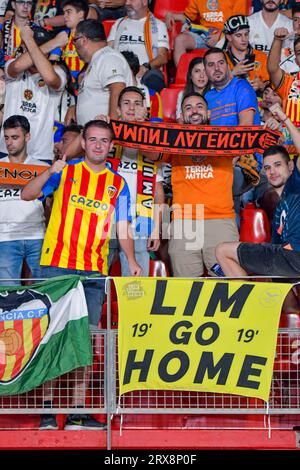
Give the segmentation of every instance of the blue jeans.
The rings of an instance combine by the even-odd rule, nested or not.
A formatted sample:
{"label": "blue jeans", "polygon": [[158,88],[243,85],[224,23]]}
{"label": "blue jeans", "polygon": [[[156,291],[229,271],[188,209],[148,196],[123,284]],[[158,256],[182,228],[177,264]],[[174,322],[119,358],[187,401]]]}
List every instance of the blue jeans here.
{"label": "blue jeans", "polygon": [[43,277],[46,278],[68,275],[72,275],[89,276],[97,274],[103,278],[101,279],[92,279],[94,278],[87,279],[82,282],[84,289],[87,304],[89,320],[89,323],[94,326],[98,326],[101,316],[102,310],[102,306],[104,302],[105,294],[105,277],[100,273],[92,271],[88,271],[56,267],[52,266],[41,266],[41,272]]}
{"label": "blue jeans", "polygon": [[[0,242],[0,281],[0,285],[21,285],[20,279],[24,260],[26,262],[31,272],[33,278],[41,278],[40,259],[41,252],[43,241],[42,239],[36,239],[22,240],[6,241]],[[7,279],[10,281],[3,281],[2,279]]]}
{"label": "blue jeans", "polygon": [[[141,266],[142,270],[142,276],[149,277],[149,272],[150,256],[147,250],[147,238],[136,238],[134,241],[134,250],[135,256],[137,263]],[[124,252],[120,248],[120,253],[119,253],[121,265],[122,273],[123,277],[131,276],[129,269],[127,258]]]}

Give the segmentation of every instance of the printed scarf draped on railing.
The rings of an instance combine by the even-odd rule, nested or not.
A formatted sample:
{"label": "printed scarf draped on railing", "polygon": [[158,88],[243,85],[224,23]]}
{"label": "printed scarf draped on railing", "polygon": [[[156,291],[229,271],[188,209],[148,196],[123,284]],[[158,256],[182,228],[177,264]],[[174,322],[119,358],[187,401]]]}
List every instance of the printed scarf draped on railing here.
{"label": "printed scarf draped on railing", "polygon": [[115,142],[126,147],[136,148],[147,151],[160,152],[171,154],[177,154],[221,156],[228,156],[233,157],[255,152],[262,152],[273,145],[277,145],[281,134],[278,132],[258,126],[244,127],[245,126],[233,127],[221,126],[223,127],[182,125],[175,123],[140,123],[124,122],[112,120],[112,124],[115,135]]}

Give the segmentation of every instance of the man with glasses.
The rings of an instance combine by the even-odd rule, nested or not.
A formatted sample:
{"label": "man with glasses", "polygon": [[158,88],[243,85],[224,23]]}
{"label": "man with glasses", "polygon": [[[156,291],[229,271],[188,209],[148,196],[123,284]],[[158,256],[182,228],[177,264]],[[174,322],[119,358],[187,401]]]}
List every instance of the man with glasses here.
{"label": "man with glasses", "polygon": [[124,87],[132,85],[132,74],[126,59],[118,52],[107,46],[106,36],[103,25],[95,20],[89,19],[80,22],[77,26],[75,35],[73,42],[75,45],[79,58],[84,61],[87,65],[84,75],[79,87],[77,106],[77,123],[83,125],[90,120],[94,119],[98,114],[108,115],[112,118],[117,119],[118,96]]}
{"label": "man with glasses", "polygon": [[[21,36],[20,32],[23,27],[28,24],[32,25],[30,18],[33,1],[31,0],[15,0],[11,2],[11,4],[14,10],[14,14],[12,18],[4,22],[1,26],[1,43],[2,53],[5,62],[16,57],[24,52],[21,43],[22,43]],[[2,62],[1,66],[5,65]]]}

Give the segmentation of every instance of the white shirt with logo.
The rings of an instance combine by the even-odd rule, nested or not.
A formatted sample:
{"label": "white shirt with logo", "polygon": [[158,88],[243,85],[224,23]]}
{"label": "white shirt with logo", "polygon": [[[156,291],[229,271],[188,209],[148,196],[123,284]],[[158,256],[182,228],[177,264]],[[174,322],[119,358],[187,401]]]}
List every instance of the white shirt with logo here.
{"label": "white shirt with logo", "polygon": [[[120,51],[128,50],[134,52],[139,58],[140,65],[150,60],[145,46],[144,31],[146,17],[136,20],[128,18],[124,19],[122,18],[116,21],[110,31],[107,42],[114,41],[114,47]],[[166,24],[156,18],[158,30],[158,42],[157,47],[169,49],[169,39]]]}
{"label": "white shirt with logo", "polygon": [[[30,74],[28,71],[21,74],[16,78],[9,77],[7,72],[9,64],[13,61],[8,61],[5,66],[6,78],[6,94],[3,121],[13,115],[23,115],[28,119],[30,126],[31,138],[27,146],[28,152],[32,158],[43,160],[53,160],[53,126],[55,117],[62,93],[65,87],[67,79],[65,73],[61,67],[55,65],[55,70],[61,80],[61,85],[59,90],[54,90],[47,86],[39,73]],[[7,153],[2,128],[0,138],[0,152]]]}
{"label": "white shirt with logo", "polygon": [[[279,13],[275,22],[271,27],[267,26],[262,15],[262,10],[248,17],[249,26],[250,26],[249,42],[254,48],[269,54],[274,37],[274,32],[276,28],[286,28],[289,32],[293,31],[293,21],[284,15]],[[288,39],[283,42],[281,57],[281,68],[288,73],[293,73],[298,71],[299,69],[295,62],[295,58],[293,54],[293,45],[294,39]]]}
{"label": "white shirt with logo", "polygon": [[[21,200],[21,188],[10,186],[11,187],[0,186],[0,242],[4,241],[8,241],[32,239],[43,239],[45,232],[45,221],[43,204],[39,200],[27,201]],[[45,165],[45,163],[28,156],[24,162],[27,165]],[[10,162],[9,158],[5,157],[0,160],[0,168],[2,162]]]}
{"label": "white shirt with logo", "polygon": [[130,86],[133,84],[131,71],[126,60],[118,51],[107,46],[95,52],[90,63],[85,72],[84,77],[80,85],[77,103],[77,123],[83,125],[100,114],[108,115],[109,111],[109,105],[110,91],[108,85],[120,82],[125,84],[125,86]]}

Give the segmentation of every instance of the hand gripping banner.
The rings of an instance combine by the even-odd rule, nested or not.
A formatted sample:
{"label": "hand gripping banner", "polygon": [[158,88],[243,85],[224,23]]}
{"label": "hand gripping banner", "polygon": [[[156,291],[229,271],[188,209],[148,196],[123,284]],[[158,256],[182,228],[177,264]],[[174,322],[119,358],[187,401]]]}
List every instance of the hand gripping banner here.
{"label": "hand gripping banner", "polygon": [[142,150],[175,154],[201,155],[212,156],[233,156],[243,155],[247,153],[262,152],[272,145],[277,145],[281,134],[278,132],[258,126],[246,127],[242,126],[232,127],[197,126],[168,123],[140,123],[124,122],[112,120],[111,121],[115,136],[115,142],[121,145]]}

